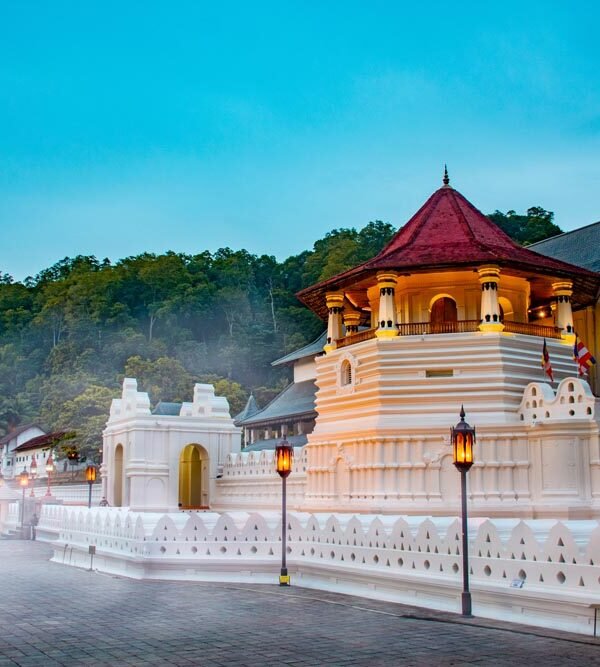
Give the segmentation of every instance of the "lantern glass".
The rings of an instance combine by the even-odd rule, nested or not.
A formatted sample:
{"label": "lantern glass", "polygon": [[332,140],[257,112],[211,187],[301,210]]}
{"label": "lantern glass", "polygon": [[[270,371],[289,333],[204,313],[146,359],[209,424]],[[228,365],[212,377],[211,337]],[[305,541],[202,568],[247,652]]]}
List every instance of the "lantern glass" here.
{"label": "lantern glass", "polygon": [[53,459],[51,454],[50,454],[47,459],[45,469],[46,467],[46,472],[50,473],[54,472],[54,468],[55,470]]}
{"label": "lantern glass", "polygon": [[276,446],[275,454],[276,462],[276,470],[279,475],[286,478],[291,472],[293,459],[293,449],[289,443],[285,440]]}
{"label": "lantern glass", "polygon": [[461,409],[461,421],[451,431],[451,440],[452,438],[454,464],[457,468],[467,470],[473,465],[474,461],[473,449],[475,442],[475,429],[465,422],[465,416],[464,409]]}
{"label": "lantern glass", "polygon": [[19,485],[24,488],[28,486],[29,484],[29,475],[26,469],[22,469],[24,470],[18,475],[19,483]]}
{"label": "lantern glass", "polygon": [[85,473],[86,475],[86,480],[89,482],[95,482],[96,480],[96,467],[92,465],[87,466]]}

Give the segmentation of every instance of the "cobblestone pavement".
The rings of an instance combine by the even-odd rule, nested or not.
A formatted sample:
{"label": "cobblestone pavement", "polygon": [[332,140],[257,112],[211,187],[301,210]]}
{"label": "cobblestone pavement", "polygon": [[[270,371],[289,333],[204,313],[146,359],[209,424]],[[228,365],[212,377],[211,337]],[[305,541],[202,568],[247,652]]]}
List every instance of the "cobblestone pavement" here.
{"label": "cobblestone pavement", "polygon": [[290,587],[195,583],[134,581],[80,570],[48,562],[50,548],[42,543],[0,540],[0,666],[9,665],[52,667],[58,665],[183,665],[243,667],[280,666],[413,666],[426,667],[460,665],[498,666],[502,665],[579,666],[600,665],[600,641],[577,635],[539,630],[531,627],[474,619],[468,623],[458,616],[348,596]]}

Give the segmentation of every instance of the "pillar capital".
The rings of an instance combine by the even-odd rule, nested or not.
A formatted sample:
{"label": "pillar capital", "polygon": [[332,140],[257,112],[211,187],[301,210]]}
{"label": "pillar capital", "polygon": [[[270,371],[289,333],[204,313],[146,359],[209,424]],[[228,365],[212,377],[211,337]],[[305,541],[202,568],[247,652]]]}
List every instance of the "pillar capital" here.
{"label": "pillar capital", "polygon": [[568,297],[572,296],[573,286],[572,281],[560,281],[552,284],[553,293],[557,296],[568,296]]}
{"label": "pillar capital", "polygon": [[342,309],[344,302],[344,292],[327,292],[326,295],[326,304],[328,309],[334,308],[338,308]]}
{"label": "pillar capital", "polygon": [[486,283],[493,283],[498,284],[500,280],[500,268],[495,265],[486,265],[478,267],[477,271],[479,275],[479,281],[482,285]]}
{"label": "pillar capital", "polygon": [[344,310],[343,316],[343,320],[346,330],[347,335],[357,332],[361,317],[360,312],[353,310]]}
{"label": "pillar capital", "polygon": [[378,287],[381,288],[388,287],[392,289],[396,287],[398,275],[395,271],[388,270],[386,271],[379,271],[376,275]]}

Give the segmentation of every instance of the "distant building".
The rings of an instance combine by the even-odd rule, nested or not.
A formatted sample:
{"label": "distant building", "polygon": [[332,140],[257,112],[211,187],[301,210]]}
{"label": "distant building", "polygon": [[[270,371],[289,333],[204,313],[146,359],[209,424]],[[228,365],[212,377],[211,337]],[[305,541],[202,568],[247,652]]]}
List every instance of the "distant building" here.
{"label": "distant building", "polygon": [[18,427],[8,433],[0,439],[0,471],[5,479],[13,479],[15,475],[21,472],[23,468],[29,470],[31,463],[32,457],[36,455],[35,449],[31,451],[20,449],[20,447],[35,438],[46,435],[45,431],[37,424],[26,424]]}

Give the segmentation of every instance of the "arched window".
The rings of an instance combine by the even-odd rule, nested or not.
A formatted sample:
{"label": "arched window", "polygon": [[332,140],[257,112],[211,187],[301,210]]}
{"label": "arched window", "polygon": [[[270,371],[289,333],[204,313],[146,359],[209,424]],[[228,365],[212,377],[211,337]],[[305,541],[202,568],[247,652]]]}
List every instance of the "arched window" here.
{"label": "arched window", "polygon": [[349,386],[352,382],[352,368],[349,360],[344,360],[341,366],[341,370],[340,381],[341,386]]}
{"label": "arched window", "polygon": [[431,316],[430,318],[432,333],[449,333],[454,332],[456,328],[454,325],[457,321],[457,310],[456,303],[452,298],[446,297],[441,297],[434,302],[431,308]]}

